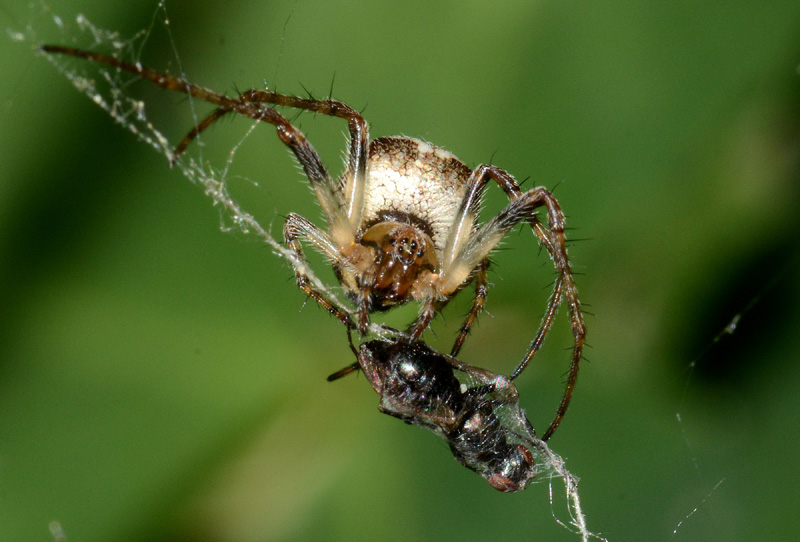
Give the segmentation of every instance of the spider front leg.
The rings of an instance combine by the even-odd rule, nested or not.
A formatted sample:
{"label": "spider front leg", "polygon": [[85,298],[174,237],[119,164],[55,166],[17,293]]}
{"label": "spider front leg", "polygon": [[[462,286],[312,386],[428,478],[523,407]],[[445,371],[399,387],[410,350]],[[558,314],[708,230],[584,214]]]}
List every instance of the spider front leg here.
{"label": "spider front leg", "polygon": [[305,110],[347,120],[350,139],[345,172],[337,185],[325,172],[324,178],[325,190],[320,192],[315,183],[315,178],[324,179],[318,174],[321,161],[313,149],[305,149],[296,142],[299,138],[285,138],[280,131],[301,133],[287,121],[274,122],[272,112],[278,113],[270,107],[265,107],[265,120],[279,128],[279,138],[292,149],[306,172],[328,218],[332,231],[336,237],[336,222],[346,222],[347,226],[340,224],[338,229],[348,230],[343,234],[348,236],[360,221],[363,208],[367,151],[369,140],[369,131],[367,122],[359,113],[347,104],[333,99],[321,100],[291,96],[263,90],[251,89],[234,98],[229,99],[200,122],[176,147],[172,161],[180,155],[195,138],[220,118],[230,112],[239,112],[241,106],[268,104]]}
{"label": "spider front leg", "polygon": [[[558,426],[569,404],[574,389],[586,333],[578,295],[567,254],[563,212],[552,194],[541,186],[526,192],[513,201],[496,216],[466,240],[459,243],[462,248],[449,261],[448,267],[443,271],[437,286],[440,294],[455,291],[471,272],[520,221],[531,219],[538,208],[543,206],[547,209],[549,230],[543,230],[544,239],[542,243],[550,254],[558,273],[546,313],[535,338],[522,361],[510,377],[515,379],[528,364],[540,347],[553,322],[559,305],[565,298],[568,304],[574,340],[572,357],[565,390],[556,416],[542,438],[546,441]],[[534,226],[534,230],[539,236],[539,230]]]}
{"label": "spider front leg", "polygon": [[[467,191],[458,214],[457,220],[446,245],[445,258],[445,268],[452,267],[456,257],[464,248],[472,233],[471,227],[477,216],[485,187],[490,180],[494,180],[504,191],[510,200],[515,201],[523,196],[518,184],[511,175],[501,169],[491,165],[481,165],[474,170],[468,184]],[[572,278],[565,246],[564,225],[564,216],[557,201],[546,189],[539,187],[525,193],[525,197],[534,200],[533,207],[543,206],[547,207],[549,230],[545,228],[533,211],[526,219],[541,246],[545,248],[558,269],[567,270],[568,279],[557,282],[562,286],[566,286],[566,291],[570,292],[574,302],[577,302],[577,293]],[[550,299],[540,327],[525,357],[512,374],[512,379],[517,377],[527,365],[538,350],[551,326],[558,308],[562,300],[563,288],[556,287]],[[464,331],[457,339],[454,349],[460,346],[459,341],[463,341]],[[469,315],[464,327],[469,329],[470,317],[474,323],[474,315]],[[579,323],[573,317],[573,325],[582,326],[582,317]],[[499,232],[498,242],[506,233]],[[527,194],[537,194],[532,197]]]}
{"label": "spider front leg", "polygon": [[308,265],[303,253],[300,239],[302,238],[308,241],[324,254],[335,265],[347,265],[342,259],[339,250],[328,235],[302,216],[290,212],[284,226],[284,238],[285,242],[295,255],[295,260],[291,262],[295,270],[298,287],[327,311],[339,319],[349,329],[355,327],[346,309],[330,299],[322,292],[314,287],[307,275],[306,269]]}
{"label": "spider front leg", "polygon": [[[335,239],[341,246],[345,245],[339,237],[349,242],[362,210],[364,182],[369,135],[367,122],[352,108],[338,101],[306,99],[253,89],[233,98],[182,79],[116,58],[111,55],[57,45],[43,45],[39,50],[52,54],[63,54],[110,66],[147,80],[162,88],[187,94],[192,97],[216,105],[217,109],[204,119],[179,143],[172,160],[183,151],[190,142],[217,120],[229,112],[234,112],[258,121],[266,122],[275,126],[279,139],[292,150],[303,168],[319,200]],[[302,133],[274,108],[261,105],[265,103],[307,110],[348,120],[351,139],[346,176],[343,187],[331,178],[318,154]],[[343,190],[346,197],[341,197]]]}
{"label": "spider front leg", "polygon": [[[511,201],[518,199],[523,193],[514,178],[505,171],[493,165],[483,164],[474,169],[468,181],[465,195],[445,247],[443,270],[449,269],[453,264],[455,258],[464,247],[472,233],[486,186],[491,181],[496,182],[503,190]],[[464,321],[451,351],[451,355],[455,356],[460,350],[465,339],[483,307],[488,293],[486,271],[489,259],[485,259],[475,271],[473,279],[475,283],[475,295],[472,306]],[[448,301],[435,306],[431,303],[424,304],[417,319],[412,327],[412,335],[418,338],[433,318]],[[526,219],[542,246],[552,255],[553,247],[550,234],[538,219],[537,215],[533,214]]]}
{"label": "spider front leg", "polygon": [[[363,209],[366,169],[369,141],[369,126],[365,119],[352,107],[340,101],[331,99],[323,100],[304,98],[259,90],[252,90],[244,94],[247,101],[258,103],[265,103],[304,110],[346,120],[348,124],[349,144],[347,155],[346,169],[334,191],[343,195],[341,199],[344,206],[344,214],[353,229],[360,223]],[[333,230],[335,224],[330,224]]]}
{"label": "spider front leg", "polygon": [[[448,267],[463,248],[473,232],[473,226],[479,212],[485,188],[489,181],[495,181],[503,190],[511,201],[517,200],[523,194],[516,180],[507,172],[493,165],[484,164],[477,167],[472,173],[467,183],[467,190],[458,212],[456,220],[446,243],[443,267]],[[543,226],[536,215],[532,214],[527,220],[540,243],[551,252],[552,246],[549,233]]]}

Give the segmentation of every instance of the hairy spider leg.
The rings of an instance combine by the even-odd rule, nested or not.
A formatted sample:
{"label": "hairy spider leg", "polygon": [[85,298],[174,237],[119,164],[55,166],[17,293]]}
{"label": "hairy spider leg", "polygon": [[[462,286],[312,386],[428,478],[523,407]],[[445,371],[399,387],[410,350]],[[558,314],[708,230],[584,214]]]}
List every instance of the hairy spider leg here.
{"label": "hairy spider leg", "polygon": [[[462,243],[461,248],[451,257],[449,269],[450,275],[441,274],[445,284],[440,284],[441,292],[456,288],[463,280],[463,276],[485,259],[501,240],[522,220],[530,220],[538,207],[547,207],[549,230],[547,234],[534,223],[534,229],[552,258],[558,273],[553,294],[548,303],[548,308],[539,329],[524,358],[510,377],[515,379],[528,364],[540,347],[555,318],[557,310],[563,298],[567,299],[574,339],[573,350],[565,391],[555,418],[543,437],[543,441],[550,437],[558,426],[565,413],[570,402],[576,381],[586,333],[583,317],[566,249],[564,230],[564,215],[552,194],[543,187],[536,187],[520,195],[498,214]],[[464,208],[469,210],[480,193],[481,187],[476,183],[469,197],[465,199]]]}
{"label": "hairy spider leg", "polygon": [[560,423],[569,405],[574,390],[585,340],[586,330],[578,294],[567,251],[565,231],[565,218],[556,199],[546,189],[539,187],[525,193],[523,197],[535,191],[539,191],[541,196],[530,196],[533,201],[541,199],[548,212],[549,236],[542,235],[542,231],[535,228],[540,240],[550,254],[558,272],[553,291],[539,329],[524,358],[513,372],[510,378],[515,379],[525,369],[541,346],[556,316],[557,310],[565,297],[568,306],[574,340],[571,360],[564,392],[556,415],[548,429],[543,435],[542,440],[548,440]]}
{"label": "hairy spider leg", "polygon": [[[577,311],[577,324],[575,315],[572,311],[572,302],[568,300],[573,321],[573,330],[574,340],[573,351],[564,392],[555,416],[550,425],[541,438],[545,441],[550,438],[559,425],[565,414],[571,400],[577,378],[579,366],[585,341],[585,327],[579,305]],[[511,380],[517,377],[537,351],[555,316],[554,314],[545,314],[540,332],[532,343],[526,356],[511,376]],[[556,281],[551,299],[564,297],[564,284],[566,277],[559,276]]]}
{"label": "hairy spider leg", "polygon": [[[585,327],[567,252],[564,230],[565,219],[558,203],[549,191],[540,187],[525,193],[525,197],[530,197],[533,202],[531,212],[540,205],[547,207],[549,231],[542,225],[534,213],[527,218],[532,229],[553,260],[558,273],[553,292],[548,302],[548,306],[536,335],[523,359],[510,377],[514,380],[530,362],[539,349],[552,325],[561,302],[565,296],[569,305],[574,338],[573,353],[565,391],[556,416],[544,436],[544,440],[550,437],[560,423],[571,399],[577,377],[578,368],[585,339]],[[482,165],[475,169],[470,182],[470,187],[459,214],[460,219],[448,244],[445,254],[451,264],[456,261],[456,255],[463,238],[468,234],[463,231],[473,220],[478,211],[484,189],[490,178],[501,186],[512,201],[524,197],[514,178],[503,170],[491,165]],[[463,329],[457,341],[462,341],[465,334]],[[533,192],[540,196],[527,196]]]}
{"label": "hairy spider leg", "polygon": [[[173,162],[199,134],[228,112],[235,112],[258,121],[265,121],[275,126],[280,140],[292,150],[305,172],[328,220],[335,241],[340,247],[352,243],[363,205],[367,149],[369,137],[368,125],[361,115],[349,106],[339,101],[306,99],[253,89],[232,98],[178,78],[104,54],[63,46],[45,45],[40,48],[42,52],[63,54],[108,65],[133,74],[166,89],[181,92],[216,105],[217,109],[201,121],[179,144],[172,156]],[[318,154],[306,137],[281,114],[264,103],[302,109],[348,120],[350,144],[346,169],[343,178],[345,201],[340,200],[337,183],[331,178]],[[305,261],[295,242],[292,247],[300,262],[300,267],[293,261],[300,288],[347,325],[352,324],[342,308],[337,308],[318,291],[313,290],[301,269]],[[310,235],[311,231],[322,233],[308,221],[304,221],[304,228],[297,228],[298,224],[288,225],[289,232],[307,233],[318,242],[314,244],[330,256],[328,239],[321,241],[323,235]],[[342,207],[346,207],[346,214],[341,212]],[[332,262],[340,259],[331,257]]]}
{"label": "hairy spider leg", "polygon": [[342,258],[341,254],[336,245],[326,233],[307,219],[295,213],[290,213],[287,217],[283,230],[285,243],[295,255],[300,266],[293,262],[298,286],[305,293],[331,314],[340,320],[349,330],[355,327],[346,308],[339,306],[314,287],[302,269],[308,265],[303,253],[300,238],[304,239],[310,243],[332,262],[340,267],[349,265],[346,259]]}
{"label": "hairy spider leg", "polygon": [[[487,183],[492,179],[502,188],[511,202],[519,198],[522,192],[516,180],[504,170],[489,164],[483,164],[474,169],[468,181],[467,195],[461,205],[456,223],[447,242],[445,250],[445,266],[451,266],[457,253],[472,233],[472,226],[478,213]],[[485,258],[474,272],[475,294],[472,305],[461,327],[451,352],[452,357],[458,354],[478,315],[483,308],[488,294],[487,271],[489,264],[488,258]],[[550,234],[534,214],[528,217],[528,222],[542,245],[552,254],[553,249]],[[420,318],[412,326],[418,337],[427,325],[424,320],[433,318],[448,302],[449,298],[431,309],[423,307]]]}
{"label": "hairy spider leg", "polygon": [[[492,165],[485,164],[477,167],[472,173],[468,182],[467,194],[460,207],[456,224],[453,228],[446,244],[442,275],[446,275],[455,264],[457,256],[472,233],[472,226],[478,213],[486,186],[490,180],[494,180],[504,191],[511,201],[518,199],[523,193],[514,178],[504,170]],[[483,308],[488,292],[486,270],[490,264],[486,257],[475,270],[473,278],[476,290],[472,306],[461,328],[451,351],[452,357],[457,355],[478,315]],[[429,303],[421,308],[420,315],[411,328],[412,337],[418,338],[433,318],[450,301],[449,297],[434,304]],[[555,251],[551,234],[543,225],[534,213],[526,219],[541,244],[555,261]],[[537,351],[551,324],[561,300],[561,297],[551,297],[544,321],[537,334],[536,349]],[[526,365],[531,360],[527,358]]]}
{"label": "hairy spider leg", "polygon": [[185,151],[189,144],[211,125],[226,114],[233,111],[230,109],[218,108],[197,124],[179,143],[174,149],[170,158],[170,166],[173,166],[178,159]]}
{"label": "hairy spider leg", "polygon": [[[299,109],[347,120],[350,139],[345,172],[341,181],[344,186],[336,187],[330,178],[331,189],[334,194],[338,193],[338,188],[344,189],[344,201],[338,201],[337,197],[317,193],[324,208],[328,202],[334,204],[334,209],[325,211],[332,229],[337,225],[331,215],[336,213],[329,212],[344,205],[351,232],[346,232],[351,235],[360,222],[364,196],[363,192],[365,184],[366,161],[368,156],[369,130],[367,122],[360,114],[347,104],[333,99],[321,100],[286,95],[275,92],[256,89],[251,89],[242,93],[232,100],[238,103],[255,104],[269,104]],[[203,131],[225,114],[231,112],[239,112],[228,104],[223,104],[205,118],[180,142],[175,152],[176,157]],[[298,160],[305,167],[302,158],[298,156]]]}
{"label": "hairy spider leg", "polygon": [[[489,261],[487,257],[479,264],[474,273],[475,293],[472,304],[461,326],[457,337],[451,350],[451,356],[457,356],[465,340],[478,316],[483,309],[488,295],[488,277],[487,270],[489,266]],[[440,313],[443,307],[437,307],[436,311]]]}
{"label": "hairy spider leg", "polygon": [[[292,150],[305,172],[320,202],[336,241],[343,237],[351,238],[359,221],[362,207],[368,143],[369,139],[368,124],[359,113],[346,104],[335,100],[323,100],[307,99],[254,89],[233,98],[176,77],[170,76],[142,66],[121,60],[110,55],[65,46],[43,45],[40,50],[47,53],[63,54],[114,67],[150,81],[162,88],[183,93],[218,106],[216,110],[198,124],[175,149],[182,152],[191,141],[227,112],[234,112],[258,121],[267,122],[275,126],[280,140]],[[329,175],[317,152],[303,134],[282,115],[264,103],[297,108],[348,120],[348,125],[351,137],[346,170],[344,178],[345,201],[340,201],[338,194],[338,184]],[[346,206],[345,221],[337,218],[342,215],[339,209]]]}

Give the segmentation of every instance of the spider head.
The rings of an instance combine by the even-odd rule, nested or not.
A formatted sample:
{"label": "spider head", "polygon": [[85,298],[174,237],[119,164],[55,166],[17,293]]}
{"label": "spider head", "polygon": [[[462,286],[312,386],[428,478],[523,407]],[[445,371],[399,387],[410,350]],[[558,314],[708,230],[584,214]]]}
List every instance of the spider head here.
{"label": "spider head", "polygon": [[370,251],[372,258],[363,259],[360,284],[368,290],[370,310],[384,310],[407,301],[415,294],[418,279],[435,271],[437,260],[433,242],[429,236],[414,225],[392,221],[383,221],[372,226],[365,231],[360,240],[360,245]]}
{"label": "spider head", "polygon": [[391,261],[391,265],[399,265],[407,267],[415,266],[433,269],[436,259],[432,241],[429,236],[413,225],[390,221],[377,223],[368,229],[362,237],[361,243],[366,246],[371,246],[377,249],[376,263],[382,260]]}

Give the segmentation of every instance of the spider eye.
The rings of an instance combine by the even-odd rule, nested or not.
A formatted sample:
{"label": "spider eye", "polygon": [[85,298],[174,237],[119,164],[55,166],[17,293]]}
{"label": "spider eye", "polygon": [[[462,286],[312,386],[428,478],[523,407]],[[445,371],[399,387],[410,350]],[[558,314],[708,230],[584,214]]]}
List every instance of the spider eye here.
{"label": "spider eye", "polygon": [[418,245],[417,245],[416,241],[412,241],[410,245],[411,250],[412,252],[417,250]]}

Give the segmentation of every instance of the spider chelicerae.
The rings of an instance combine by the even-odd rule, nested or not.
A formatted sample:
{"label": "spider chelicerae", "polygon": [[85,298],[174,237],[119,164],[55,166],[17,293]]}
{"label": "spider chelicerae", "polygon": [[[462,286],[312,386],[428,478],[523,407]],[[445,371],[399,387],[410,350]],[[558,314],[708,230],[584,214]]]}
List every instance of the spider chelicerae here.
{"label": "spider chelicerae", "polygon": [[[510,174],[490,164],[471,169],[449,152],[428,143],[408,137],[381,137],[370,140],[368,123],[355,109],[339,101],[297,97],[254,88],[233,98],[166,74],[101,53],[47,44],[39,49],[49,54],[62,54],[108,65],[150,81],[163,88],[184,93],[218,107],[198,123],[175,148],[174,161],[198,135],[227,113],[237,113],[275,126],[279,138],[295,155],[317,196],[328,225],[327,232],[298,214],[289,213],[284,228],[284,240],[295,256],[294,265],[298,287],[351,329],[366,333],[370,313],[384,311],[413,300],[420,302],[419,314],[408,330],[409,339],[418,340],[435,316],[467,285],[475,283],[474,299],[450,352],[455,357],[486,301],[488,255],[509,232],[522,221],[527,223],[554,263],[556,276],[542,322],[527,352],[510,377],[516,379],[540,348],[554,321],[558,307],[566,300],[574,339],[569,373],[559,412],[543,438],[549,437],[560,421],[572,396],[585,337],[585,326],[567,252],[564,216],[556,199],[542,186],[523,192]],[[274,106],[298,109],[347,120],[349,141],[345,170],[338,180],[332,177],[311,143]],[[351,311],[331,300],[308,279],[301,241],[311,244],[330,261],[343,288],[355,305],[355,322]],[[485,224],[476,224],[485,188],[492,181],[498,184],[511,202]],[[535,211],[542,207],[547,211],[546,225],[540,221]]]}

